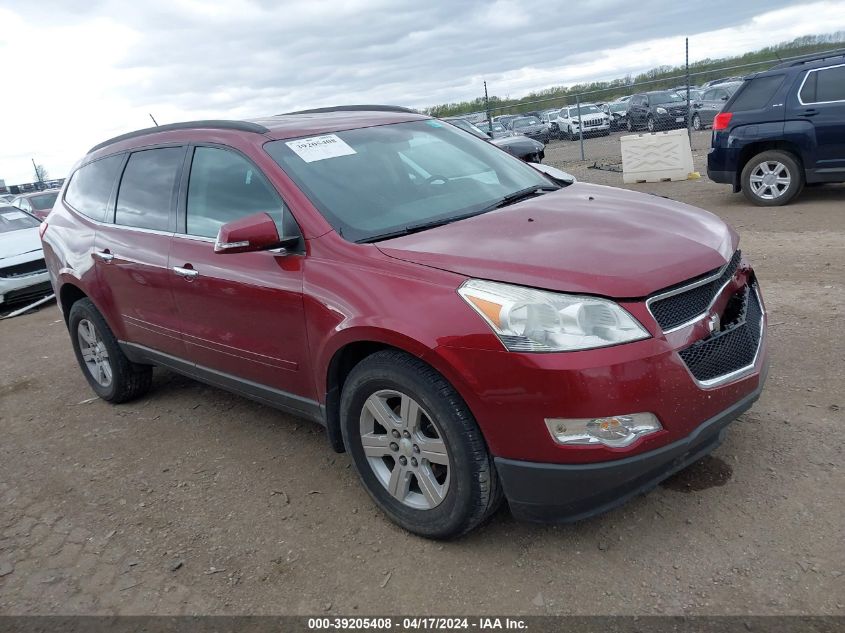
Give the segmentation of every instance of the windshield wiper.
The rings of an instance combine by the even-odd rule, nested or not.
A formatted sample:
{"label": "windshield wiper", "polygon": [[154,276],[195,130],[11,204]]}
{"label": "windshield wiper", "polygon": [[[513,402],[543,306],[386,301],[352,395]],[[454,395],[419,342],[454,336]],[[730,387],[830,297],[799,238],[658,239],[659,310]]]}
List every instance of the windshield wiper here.
{"label": "windshield wiper", "polygon": [[358,243],[369,243],[398,237],[422,231],[451,223],[478,215],[484,211],[476,211],[471,213],[434,220],[427,222],[414,225],[410,225],[397,230],[357,240]]}
{"label": "windshield wiper", "polygon": [[535,186],[522,189],[507,195],[503,197],[496,202],[486,207],[478,213],[483,213],[510,205],[546,192],[556,191],[562,187],[547,185]]}
{"label": "windshield wiper", "polygon": [[357,240],[357,243],[370,243],[407,235],[452,223],[488,212],[492,210],[506,206],[539,194],[560,189],[560,187],[542,185],[522,189],[503,197],[496,202],[481,209],[470,213],[444,218],[409,226],[389,232]]}

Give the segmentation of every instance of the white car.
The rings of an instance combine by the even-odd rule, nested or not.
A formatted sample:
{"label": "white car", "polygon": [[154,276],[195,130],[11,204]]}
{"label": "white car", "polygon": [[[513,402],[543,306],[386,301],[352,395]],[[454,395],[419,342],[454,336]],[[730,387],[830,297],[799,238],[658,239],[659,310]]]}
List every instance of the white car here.
{"label": "white car", "polygon": [[559,136],[573,140],[581,135],[581,123],[583,119],[583,135],[586,136],[591,134],[608,135],[610,126],[608,116],[596,104],[580,104],[580,118],[578,106],[571,106],[561,109],[555,122],[559,130]]}
{"label": "white car", "polygon": [[52,290],[46,266],[39,234],[40,221],[28,213],[11,206],[0,204],[0,309],[15,304],[23,305],[51,294]]}

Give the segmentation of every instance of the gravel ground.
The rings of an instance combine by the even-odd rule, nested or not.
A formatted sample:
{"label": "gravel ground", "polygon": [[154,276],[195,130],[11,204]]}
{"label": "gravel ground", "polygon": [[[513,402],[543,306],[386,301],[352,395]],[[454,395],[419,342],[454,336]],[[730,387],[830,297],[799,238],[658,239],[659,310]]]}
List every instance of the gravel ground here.
{"label": "gravel ground", "polygon": [[[741,232],[743,249],[756,265],[770,312],[771,373],[762,399],[732,427],[723,446],[649,494],[609,514],[574,525],[554,527],[517,523],[503,510],[487,526],[456,542],[435,543],[412,536],[384,520],[360,487],[347,456],[331,453],[320,427],[164,371],[157,371],[153,391],[144,400],[116,407],[94,399],[72,356],[67,332],[54,305],[0,324],[0,614],[185,614],[380,614],[845,614],[845,558],[843,448],[845,437],[842,329],[845,300],[845,186],[810,188],[789,208],[755,209],[726,187],[702,180],[631,186],[694,204],[721,215]],[[568,169],[584,180],[620,186],[622,175],[568,162],[574,143],[554,142],[547,149],[547,162]]]}

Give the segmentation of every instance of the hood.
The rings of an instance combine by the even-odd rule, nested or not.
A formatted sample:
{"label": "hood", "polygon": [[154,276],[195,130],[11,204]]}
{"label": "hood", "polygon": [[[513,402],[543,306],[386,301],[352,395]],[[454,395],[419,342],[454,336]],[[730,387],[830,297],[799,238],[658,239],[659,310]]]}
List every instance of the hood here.
{"label": "hood", "polygon": [[594,294],[618,298],[642,297],[722,266],[730,259],[738,241],[737,235],[718,217],[708,212],[664,198],[604,186],[576,183],[560,190],[478,216],[418,233],[379,242],[377,247],[388,256],[473,277],[559,291]]}
{"label": "hood", "polygon": [[42,247],[39,235],[39,227],[32,227],[13,231],[0,233],[0,260],[13,257],[35,251],[41,251]]}

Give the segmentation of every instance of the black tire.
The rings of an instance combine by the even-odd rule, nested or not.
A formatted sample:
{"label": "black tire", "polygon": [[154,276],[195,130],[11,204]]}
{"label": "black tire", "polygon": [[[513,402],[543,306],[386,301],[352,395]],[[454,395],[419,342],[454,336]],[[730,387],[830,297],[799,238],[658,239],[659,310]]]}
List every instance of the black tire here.
{"label": "black tire", "polygon": [[692,120],[692,128],[697,131],[699,131],[703,129],[702,123],[699,114],[698,115],[697,113],[693,115]]}
{"label": "black tire", "polygon": [[656,127],[655,122],[652,116],[648,116],[647,120],[646,121],[646,128],[648,132],[652,133],[656,131]]}
{"label": "black tire", "polygon": [[[96,394],[102,399],[116,404],[138,398],[149,390],[152,377],[152,366],[132,363],[121,350],[116,338],[101,314],[89,299],[85,298],[79,300],[72,305],[69,315],[68,326],[74,352],[83,374]],[[83,358],[79,334],[80,324],[84,320],[93,326],[107,353],[111,372],[110,384],[104,385],[97,381]]]}
{"label": "black tire", "polygon": [[[742,192],[749,201],[758,206],[782,206],[787,204],[791,201],[800,193],[804,186],[804,176],[803,169],[794,155],[788,152],[779,150],[772,150],[762,152],[752,157],[744,166],[741,176],[741,184]],[[780,192],[776,197],[770,198],[762,197],[767,193],[763,191],[755,192],[751,180],[760,165],[766,162],[782,165],[789,176],[790,181],[787,187]]]}
{"label": "black tire", "polygon": [[633,132],[634,130],[634,125],[631,119],[632,118],[627,118],[626,121],[626,128],[628,132]]}
{"label": "black tire", "polygon": [[[457,537],[477,527],[493,514],[501,501],[502,495],[494,463],[487,450],[482,434],[466,404],[450,384],[435,370],[418,359],[401,351],[387,350],[369,356],[353,368],[343,387],[340,406],[342,435],[365,489],[390,519],[410,532],[432,539],[445,539]],[[360,430],[362,412],[369,397],[385,389],[409,395],[426,411],[445,445],[449,456],[449,486],[439,505],[428,509],[417,509],[404,504],[391,494],[378,478],[364,453]]]}

